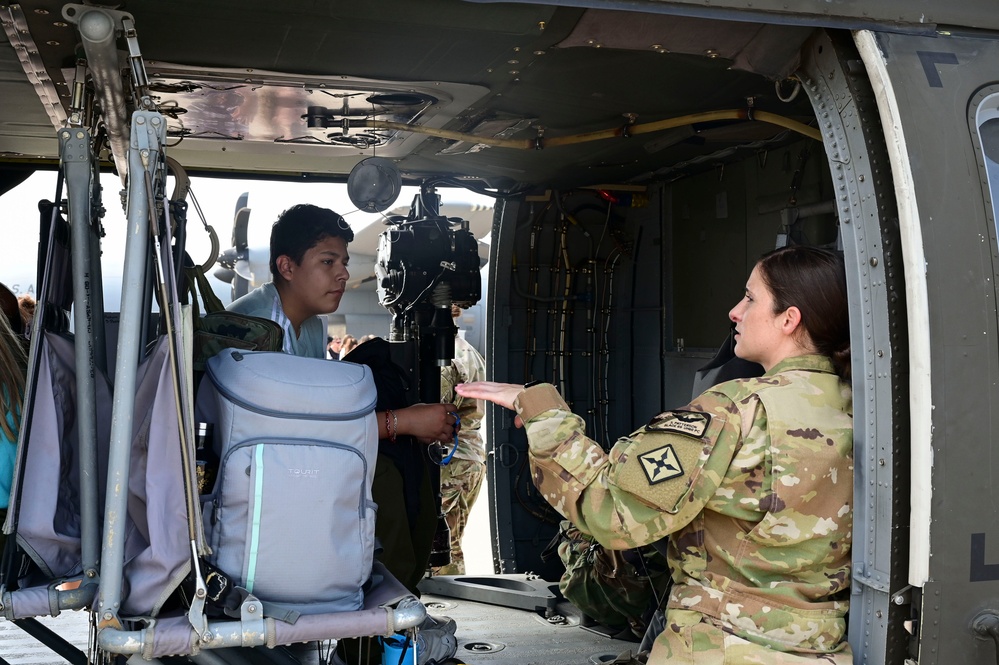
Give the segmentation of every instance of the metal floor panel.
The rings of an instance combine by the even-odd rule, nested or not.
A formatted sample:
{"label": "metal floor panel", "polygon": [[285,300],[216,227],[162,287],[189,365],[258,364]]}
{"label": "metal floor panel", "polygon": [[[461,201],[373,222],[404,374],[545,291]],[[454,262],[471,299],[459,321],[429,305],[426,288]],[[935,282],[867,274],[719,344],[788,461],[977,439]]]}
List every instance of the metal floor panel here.
{"label": "metal floor panel", "polygon": [[[431,614],[451,616],[457,623],[458,659],[469,665],[588,665],[605,662],[624,651],[638,649],[635,643],[610,639],[581,628],[578,615],[565,601],[558,604],[558,611],[566,613],[565,624],[551,623],[532,612],[462,600],[425,595],[421,597]],[[499,651],[484,651],[490,644],[503,646]]]}
{"label": "metal floor panel", "polygon": [[[0,656],[12,665],[63,665],[67,662],[46,646],[27,634],[12,622],[0,619]],[[89,637],[89,613],[81,611],[64,611],[57,617],[40,617],[38,621],[55,632],[86,654]]]}

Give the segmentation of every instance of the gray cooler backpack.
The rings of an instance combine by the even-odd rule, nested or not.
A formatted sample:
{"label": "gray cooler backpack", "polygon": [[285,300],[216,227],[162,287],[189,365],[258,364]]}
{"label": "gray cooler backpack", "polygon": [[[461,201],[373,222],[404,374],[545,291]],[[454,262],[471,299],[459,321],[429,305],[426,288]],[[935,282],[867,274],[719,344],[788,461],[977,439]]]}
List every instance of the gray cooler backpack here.
{"label": "gray cooler backpack", "polygon": [[211,494],[202,497],[206,536],[213,553],[208,561],[232,578],[234,583],[273,607],[308,614],[357,610],[363,605],[363,587],[372,573],[376,506],[370,496],[377,452],[376,390],[370,369],[363,365],[298,357],[284,353],[225,350],[208,361],[206,377],[198,393],[199,418],[214,423],[213,446],[219,457],[218,473]]}

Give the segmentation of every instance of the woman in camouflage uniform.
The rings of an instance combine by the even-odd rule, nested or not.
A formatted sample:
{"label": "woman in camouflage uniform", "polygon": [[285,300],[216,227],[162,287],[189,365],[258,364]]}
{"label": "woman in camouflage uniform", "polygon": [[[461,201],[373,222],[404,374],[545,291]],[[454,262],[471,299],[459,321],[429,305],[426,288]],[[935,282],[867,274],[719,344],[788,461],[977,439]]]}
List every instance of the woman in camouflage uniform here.
{"label": "woman in camouflage uniform", "polygon": [[659,414],[645,426],[618,441],[609,454],[585,436],[583,420],[571,413],[553,386],[480,383],[458,386],[461,395],[489,400],[516,411],[527,431],[534,481],[547,500],[573,523],[608,547],[623,549],[645,545],[670,535],[668,555],[674,581],[667,608],[666,627],[652,648],[649,663],[743,664],[814,663],[853,664],[846,633],[851,561],[853,478],[849,329],[844,268],[839,255],[814,248],[790,247],[765,255],[751,272],[744,297],[728,314],[735,325],[736,355],[764,366],[764,377],[732,380],[711,388],[682,408]]}

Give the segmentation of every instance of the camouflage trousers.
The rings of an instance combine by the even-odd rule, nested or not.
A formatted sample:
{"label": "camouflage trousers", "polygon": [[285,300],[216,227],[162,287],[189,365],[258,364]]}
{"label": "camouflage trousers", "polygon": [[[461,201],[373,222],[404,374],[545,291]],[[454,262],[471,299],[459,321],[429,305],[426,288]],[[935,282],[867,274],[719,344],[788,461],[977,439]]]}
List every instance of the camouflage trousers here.
{"label": "camouflage trousers", "polygon": [[797,653],[781,652],[763,645],[754,643],[726,632],[698,612],[670,608],[667,615],[665,629],[656,639],[648,660],[648,665],[853,665],[853,659],[849,644],[844,644],[843,650],[833,653]]}
{"label": "camouflage trousers", "polygon": [[451,563],[446,566],[433,568],[433,575],[458,575],[465,574],[465,566],[461,543],[469,513],[479,493],[485,473],[485,465],[480,462],[456,458],[441,468],[442,509],[450,531],[451,552]]}

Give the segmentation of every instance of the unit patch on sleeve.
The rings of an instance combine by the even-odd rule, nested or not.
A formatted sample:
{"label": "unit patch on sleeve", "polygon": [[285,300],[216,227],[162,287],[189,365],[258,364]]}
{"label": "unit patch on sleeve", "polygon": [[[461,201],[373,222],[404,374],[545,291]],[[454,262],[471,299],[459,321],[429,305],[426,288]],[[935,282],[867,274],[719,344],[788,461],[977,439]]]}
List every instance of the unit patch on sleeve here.
{"label": "unit patch on sleeve", "polygon": [[697,438],[702,438],[711,421],[711,416],[707,413],[692,411],[682,411],[676,410],[662,413],[655,417],[645,428],[649,431],[664,431],[682,434]]}
{"label": "unit patch on sleeve", "polygon": [[652,485],[684,475],[684,470],[672,445],[667,445],[638,456],[650,485]]}

